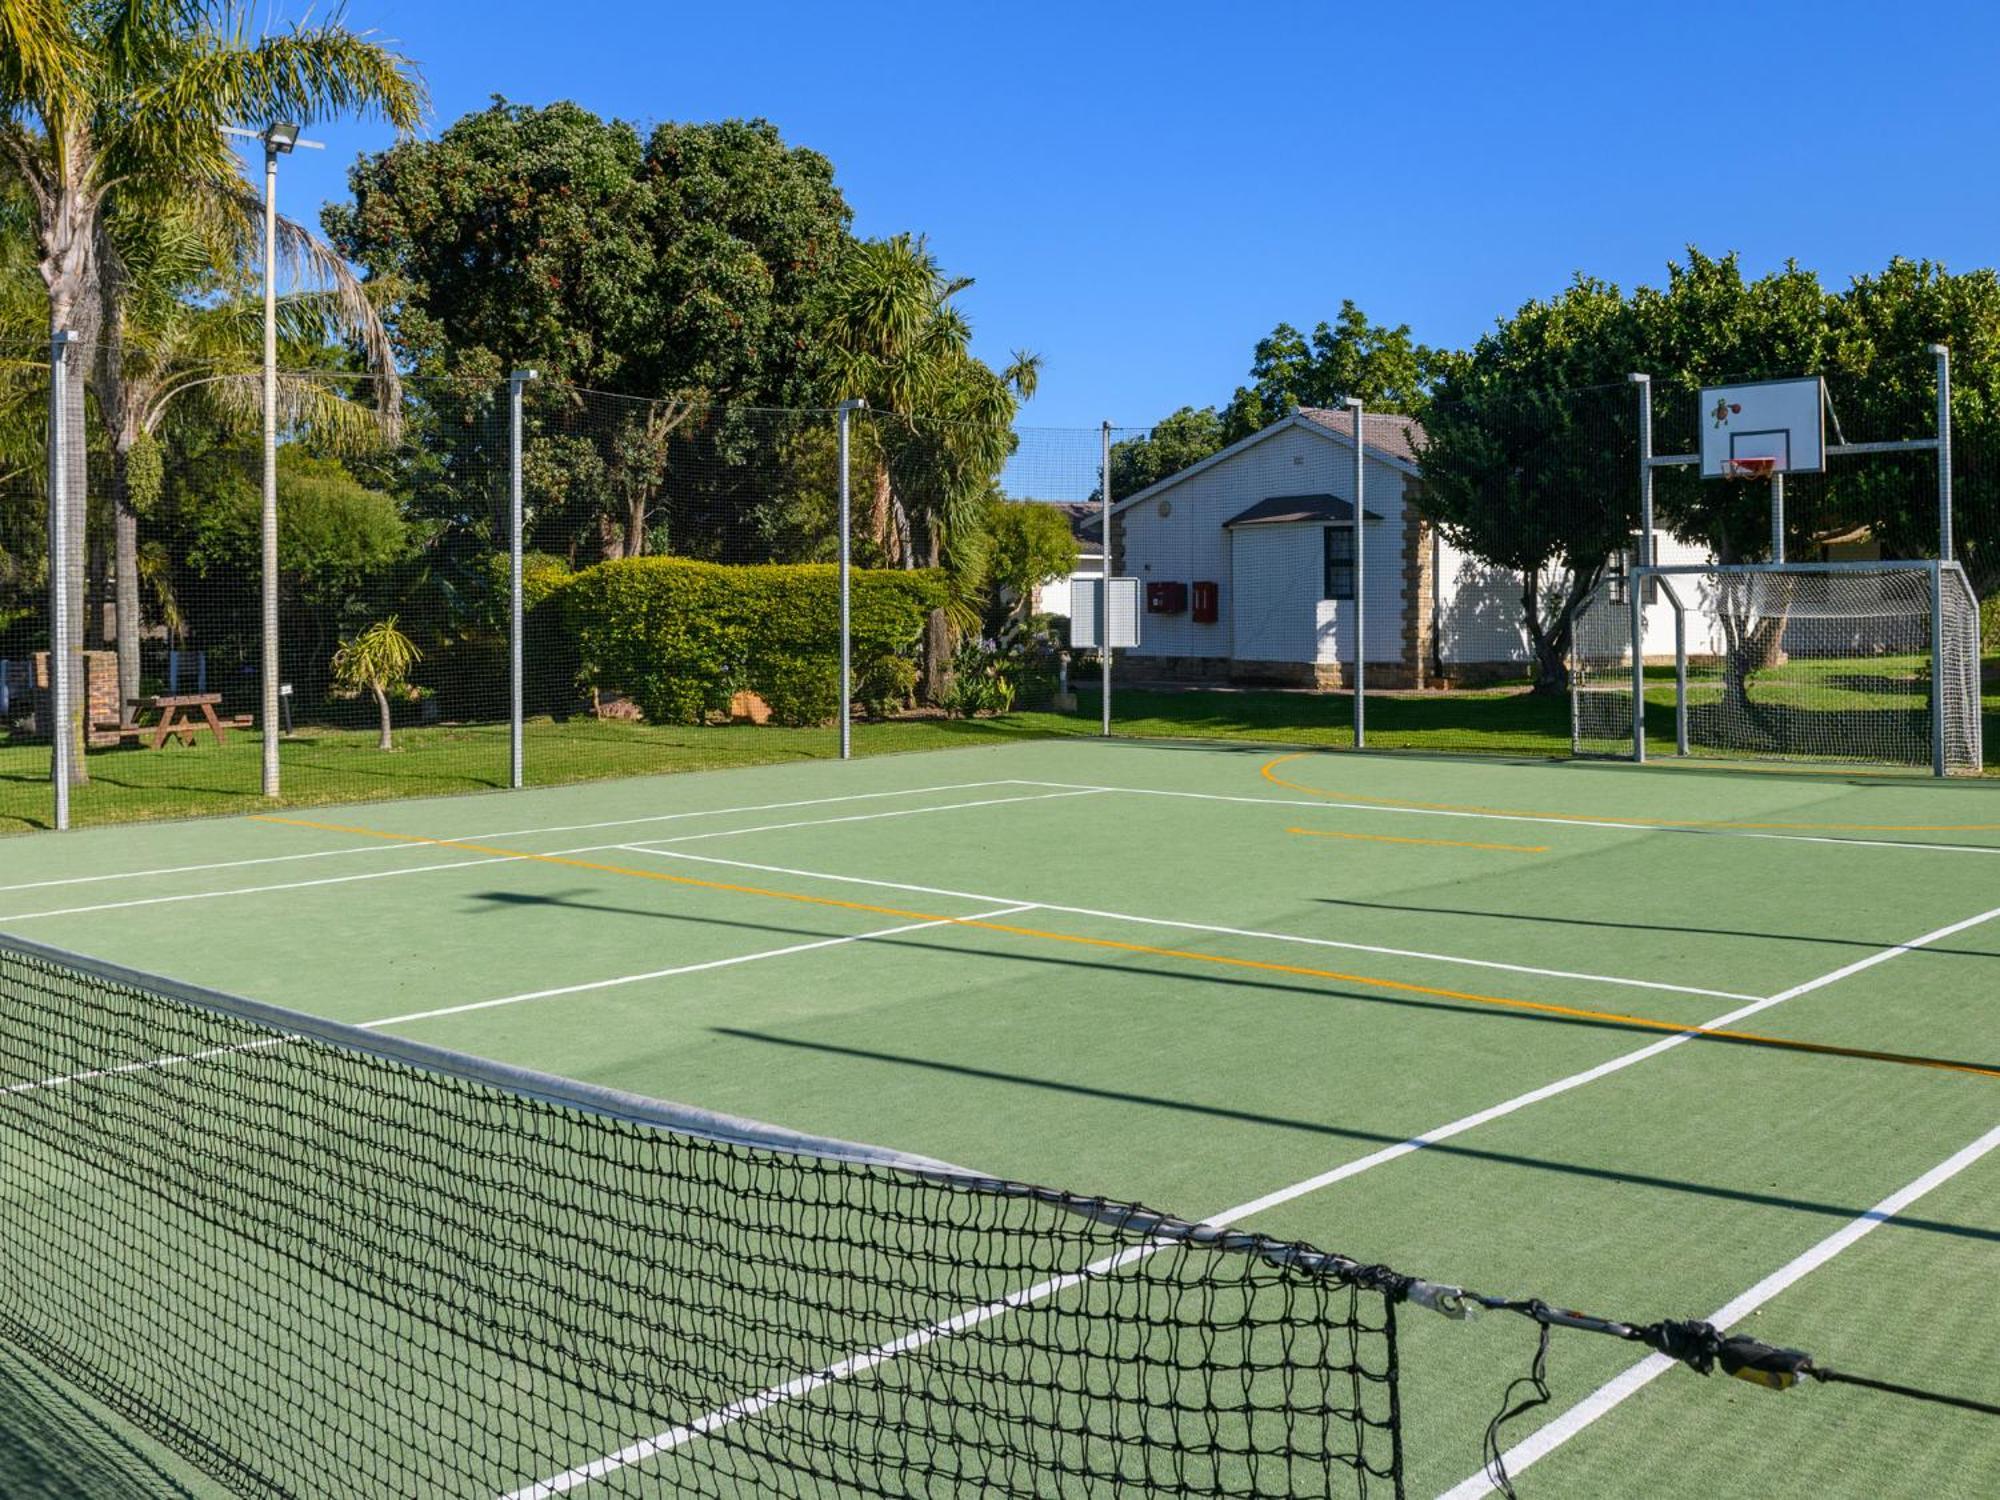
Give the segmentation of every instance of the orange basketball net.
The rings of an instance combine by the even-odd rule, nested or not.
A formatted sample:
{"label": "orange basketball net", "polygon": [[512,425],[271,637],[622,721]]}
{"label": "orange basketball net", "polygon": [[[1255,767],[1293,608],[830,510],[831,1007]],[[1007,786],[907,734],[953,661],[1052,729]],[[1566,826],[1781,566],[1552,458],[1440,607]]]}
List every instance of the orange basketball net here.
{"label": "orange basketball net", "polygon": [[1722,465],[1721,477],[1726,479],[1749,480],[1768,477],[1775,473],[1777,460],[1772,456],[1729,458]]}

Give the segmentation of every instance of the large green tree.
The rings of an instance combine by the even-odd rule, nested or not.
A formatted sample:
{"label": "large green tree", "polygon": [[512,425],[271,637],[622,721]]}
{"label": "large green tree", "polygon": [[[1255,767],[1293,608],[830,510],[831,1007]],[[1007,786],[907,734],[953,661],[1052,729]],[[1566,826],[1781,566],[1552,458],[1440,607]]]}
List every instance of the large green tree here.
{"label": "large green tree", "polygon": [[[114,425],[124,398],[121,361],[130,282],[114,224],[121,216],[137,222],[169,208],[244,231],[259,205],[248,195],[225,127],[284,120],[307,124],[334,113],[377,114],[401,128],[415,127],[424,105],[423,91],[404,59],[334,17],[259,36],[248,5],[235,0],[16,0],[0,9],[0,162],[25,184],[33,208],[38,266],[48,294],[49,328],[78,333],[84,345],[62,394],[69,438],[61,460],[70,494],[88,495],[84,388],[92,382]],[[121,625],[121,677],[136,677],[136,521],[129,502],[120,502],[116,521]],[[75,612],[68,626],[82,640],[86,506],[74,506],[67,549]]]}
{"label": "large green tree", "polygon": [[1224,446],[1222,416],[1212,407],[1197,408],[1184,406],[1154,425],[1148,432],[1114,442],[1111,453],[1112,495],[1123,499],[1212,455]]}
{"label": "large green tree", "polygon": [[[391,328],[404,356],[418,372],[491,385],[515,367],[536,367],[551,383],[534,403],[528,462],[548,485],[536,507],[539,545],[574,556],[582,545],[610,555],[639,555],[661,531],[670,465],[742,438],[703,414],[722,403],[777,405],[805,400],[813,329],[809,308],[846,247],[849,213],[824,156],[787,144],[765,121],[660,125],[643,143],[634,127],[564,102],[538,109],[498,100],[427,142],[408,141],[358,163],[349,177],[354,201],[325,211],[328,233],[392,299]],[[578,387],[639,398],[620,402],[577,391]]]}
{"label": "large green tree", "polygon": [[[1932,342],[1952,349],[1957,555],[1982,591],[2000,578],[2000,278],[1987,268],[1955,276],[1934,263],[1902,260],[1833,292],[1795,262],[1753,279],[1734,255],[1708,256],[1692,246],[1657,288],[1620,289],[1580,275],[1558,298],[1526,304],[1450,365],[1425,410],[1423,507],[1459,547],[1521,575],[1523,616],[1542,687],[1560,686],[1574,612],[1636,523],[1636,400],[1625,377],[1634,370],[1653,376],[1656,452],[1690,452],[1698,440],[1697,390],[1704,385],[1814,373],[1824,375],[1839,435],[1856,442],[1923,436],[1932,425],[1935,385]],[[1935,459],[1924,454],[1840,458],[1822,475],[1795,475],[1786,483],[1786,555],[1804,558],[1831,535],[1866,533],[1891,557],[1934,556],[1938,525]],[[1759,561],[1770,555],[1770,498],[1767,486],[1704,480],[1690,467],[1655,470],[1655,525],[1727,562]],[[1783,616],[1732,612],[1724,604],[1726,690],[1738,696],[1781,639]]]}
{"label": "large green tree", "polygon": [[1239,387],[1223,413],[1224,442],[1233,442],[1281,419],[1299,406],[1335,406],[1344,398],[1360,397],[1372,411],[1415,413],[1421,409],[1428,386],[1438,372],[1440,353],[1414,341],[1409,324],[1390,326],[1373,323],[1352,300],[1343,300],[1335,320],[1318,322],[1309,336],[1282,322],[1254,346],[1249,385]]}
{"label": "large green tree", "polygon": [[1439,383],[1426,409],[1419,506],[1455,546],[1517,575],[1522,622],[1533,656],[1538,690],[1564,690],[1574,623],[1614,551],[1626,546],[1637,519],[1635,412],[1626,375],[1634,368],[1633,323],[1627,301],[1615,285],[1580,276],[1555,299],[1529,302],[1490,332]]}

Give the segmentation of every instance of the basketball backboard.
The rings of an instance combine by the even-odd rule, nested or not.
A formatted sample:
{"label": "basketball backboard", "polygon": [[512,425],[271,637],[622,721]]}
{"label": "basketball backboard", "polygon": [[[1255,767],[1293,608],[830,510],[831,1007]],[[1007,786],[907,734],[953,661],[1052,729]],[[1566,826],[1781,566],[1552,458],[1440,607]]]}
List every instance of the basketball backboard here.
{"label": "basketball backboard", "polygon": [[1704,478],[1746,478],[1772,473],[1806,473],[1823,471],[1825,458],[1823,382],[1816,376],[1702,388],[1700,395],[1701,473]]}

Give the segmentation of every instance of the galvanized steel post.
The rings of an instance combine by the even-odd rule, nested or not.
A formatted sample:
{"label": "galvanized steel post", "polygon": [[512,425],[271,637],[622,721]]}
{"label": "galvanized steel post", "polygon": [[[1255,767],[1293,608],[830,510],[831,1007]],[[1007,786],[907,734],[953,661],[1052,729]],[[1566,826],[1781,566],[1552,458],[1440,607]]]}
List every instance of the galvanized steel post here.
{"label": "galvanized steel post", "polygon": [[1366,679],[1365,614],[1365,417],[1363,400],[1350,396],[1346,401],[1353,423],[1353,517],[1352,521],[1354,598],[1352,615],[1354,627],[1353,670],[1353,722],[1355,749],[1366,749],[1365,702]]}
{"label": "galvanized steel post", "polygon": [[533,368],[513,371],[509,378],[509,689],[510,786],[516,790],[524,786],[524,695],[523,672],[524,644],[523,549],[524,516],[522,469],[523,417],[523,386],[539,376]]}
{"label": "galvanized steel post", "polygon": [[1936,424],[1939,524],[1939,560],[1947,562],[1954,560],[1952,442],[1950,355],[1948,346],[1940,343],[1928,346],[1936,362]]}
{"label": "galvanized steel post", "polygon": [[1102,737],[1110,737],[1112,730],[1111,584],[1113,567],[1111,515],[1112,497],[1111,472],[1111,425],[1107,419],[1101,427],[1101,456],[1100,511],[1102,566],[1100,589],[1099,653],[1100,659],[1101,718],[1100,732]]}
{"label": "galvanized steel post", "polygon": [[838,456],[838,581],[839,655],[838,753],[841,759],[851,758],[852,684],[851,669],[851,420],[853,412],[866,406],[864,400],[850,399],[839,403],[837,410]]}
{"label": "galvanized steel post", "polygon": [[49,715],[54,828],[68,829],[70,817],[70,790],[78,744],[72,721],[75,716],[72,672],[74,651],[80,644],[69,641],[72,601],[69,594],[66,391],[69,377],[69,352],[78,335],[67,330],[52,333],[50,353],[50,408],[48,433],[49,485],[48,489],[50,646],[48,655]]}
{"label": "galvanized steel post", "polygon": [[1642,569],[1651,566],[1654,504],[1652,416],[1650,374],[1632,373],[1628,378],[1636,387],[1638,402],[1639,508],[1639,537],[1636,552],[1638,567],[1627,580],[1628,628],[1632,656],[1631,667],[1633,760],[1642,764],[1646,754],[1644,712],[1644,578]]}

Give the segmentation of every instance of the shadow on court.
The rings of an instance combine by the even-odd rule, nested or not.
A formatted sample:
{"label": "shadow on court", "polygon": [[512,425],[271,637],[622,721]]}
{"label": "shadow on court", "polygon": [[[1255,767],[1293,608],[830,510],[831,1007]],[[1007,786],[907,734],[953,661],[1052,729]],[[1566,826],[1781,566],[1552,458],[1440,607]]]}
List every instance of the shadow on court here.
{"label": "shadow on court", "polygon": [[30,1361],[11,1349],[0,1350],[0,1494],[12,1500],[168,1500],[168,1496],[193,1500],[198,1493],[160,1465],[113,1424],[68,1395]]}
{"label": "shadow on court", "polygon": [[[1259,1112],[1062,1081],[956,1063],[730,1027],[712,1027],[710,1033],[748,1042],[882,1063],[1102,1101],[1131,1104],[1375,1145],[1403,1144],[1407,1137]],[[1698,1183],[1683,1179],[1598,1168],[1546,1158],[1438,1142],[1421,1148],[1430,1152],[1493,1164],[1788,1210],[1849,1221],[1866,1211],[1864,1207]],[[2000,1243],[2000,1230],[1896,1214],[1888,1221],[1905,1228]]]}
{"label": "shadow on court", "polygon": [[[711,918],[548,895],[494,892],[476,898],[507,904],[552,906],[664,920],[747,928],[800,938],[846,938],[876,946],[914,949],[967,962],[1037,965],[1061,969],[1150,976],[1169,981],[1312,998],[1349,1000],[1364,1004],[1510,1022],[1526,1022],[1654,1037],[1692,1033],[1703,1044],[1747,1047],[1784,1053],[1967,1073],[2000,1079],[2000,1062],[1979,1062],[1723,1030],[1703,1032],[1702,1023],[1595,1012],[1511,997],[1476,997],[1391,979],[1375,981],[1382,987],[1350,988],[1354,981],[1303,976],[1308,982],[1249,977],[1242,969],[1287,967],[1245,960],[1237,971],[1211,966],[1232,961],[1192,952],[1179,959],[1187,968],[1144,963],[1149,957],[1175,963],[1177,955],[1163,950],[1118,948],[1129,956],[1115,962],[1026,951],[987,952],[944,946],[913,933],[878,937]],[[910,922],[936,921],[939,931],[979,930],[987,924],[978,919],[936,916],[900,909],[882,913],[886,919]],[[1037,935],[1011,918],[1003,935],[1033,941]],[[1050,942],[1090,946],[1092,939],[1049,933]]]}
{"label": "shadow on court", "polygon": [[[1499,919],[1507,922],[1565,926],[1607,930],[1657,932],[1681,935],[1727,937],[1772,942],[1791,942],[1859,948],[1873,952],[1900,946],[1906,939],[1883,940],[1845,936],[1769,932],[1721,927],[1688,927],[1666,924],[1532,914],[1519,911],[1447,907],[1439,905],[1378,902],[1348,898],[1312,897],[1317,904],[1369,910],[1416,914],[1428,918],[1441,915]],[[2000,953],[1927,944],[1920,951],[1924,953],[2000,961]]]}

